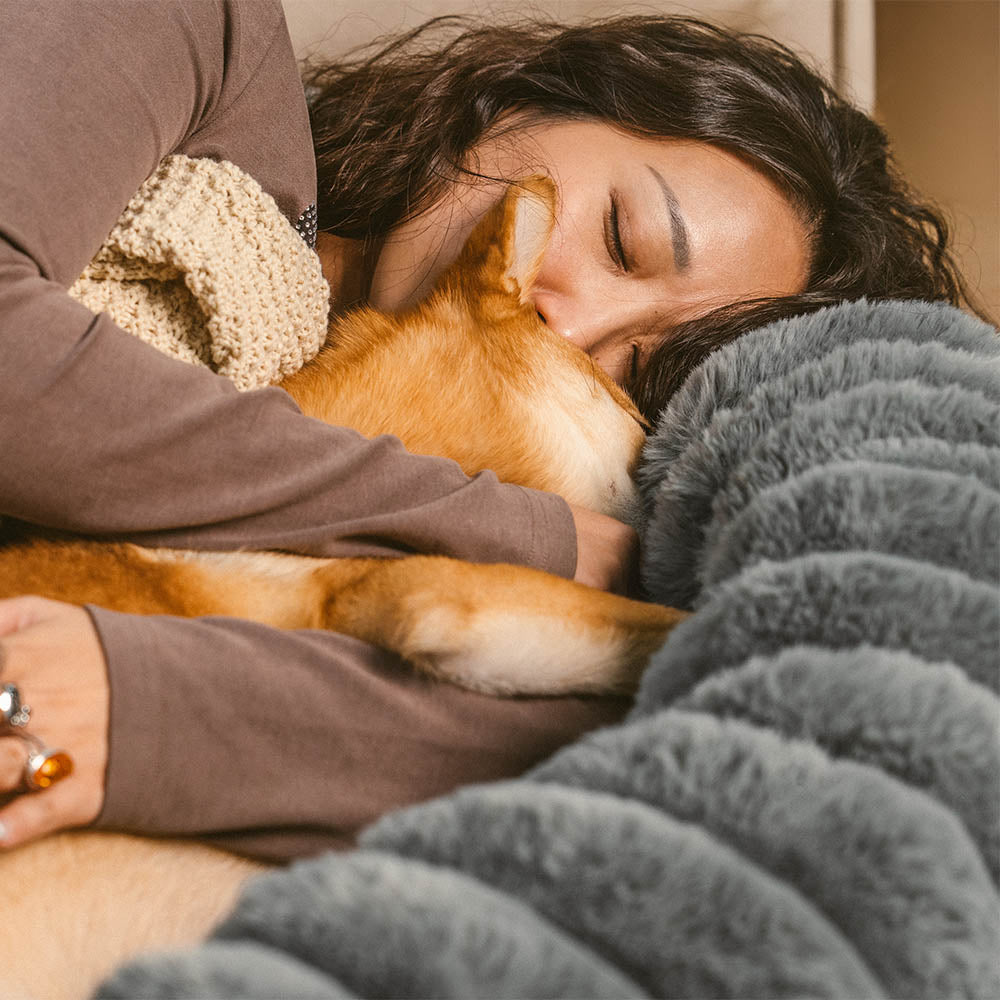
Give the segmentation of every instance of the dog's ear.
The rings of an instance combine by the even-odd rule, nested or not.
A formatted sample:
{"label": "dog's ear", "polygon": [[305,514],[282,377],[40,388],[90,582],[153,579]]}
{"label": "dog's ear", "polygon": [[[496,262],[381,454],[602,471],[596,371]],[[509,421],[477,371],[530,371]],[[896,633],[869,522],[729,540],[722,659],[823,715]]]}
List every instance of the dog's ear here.
{"label": "dog's ear", "polygon": [[543,175],[533,175],[510,186],[502,198],[477,224],[459,257],[442,278],[440,285],[446,287],[457,283],[471,293],[501,289],[506,294],[516,295],[523,305],[540,268],[543,255],[554,225],[556,197],[555,185],[551,179]]}
{"label": "dog's ear", "polygon": [[528,292],[536,279],[554,224],[556,196],[555,186],[551,179],[543,175],[533,175],[510,189],[505,197],[503,229],[500,235],[501,250],[505,263],[505,276],[514,283],[521,302],[525,301]]}

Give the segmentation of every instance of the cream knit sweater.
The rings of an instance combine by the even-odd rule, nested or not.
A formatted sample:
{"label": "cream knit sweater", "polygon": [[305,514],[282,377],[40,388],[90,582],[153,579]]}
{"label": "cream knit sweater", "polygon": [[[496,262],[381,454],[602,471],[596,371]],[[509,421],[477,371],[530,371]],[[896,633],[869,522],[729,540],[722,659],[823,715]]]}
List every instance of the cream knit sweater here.
{"label": "cream knit sweater", "polygon": [[244,390],[271,384],[296,371],[318,351],[326,335],[329,291],[316,256],[258,183],[231,163],[175,155],[166,158],[135,194],[94,259],[70,289],[71,295],[94,312],[108,312],[117,324],[168,355],[193,363],[206,365]]}

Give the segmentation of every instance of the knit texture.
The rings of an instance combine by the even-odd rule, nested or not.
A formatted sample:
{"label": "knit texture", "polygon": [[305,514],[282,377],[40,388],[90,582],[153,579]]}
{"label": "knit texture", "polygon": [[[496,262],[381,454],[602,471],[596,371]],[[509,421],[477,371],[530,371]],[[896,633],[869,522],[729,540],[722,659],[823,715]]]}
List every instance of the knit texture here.
{"label": "knit texture", "polygon": [[662,415],[642,464],[644,580],[653,598],[695,608],[654,657],[626,722],[586,735],[519,780],[479,786],[388,815],[362,833],[360,851],[317,858],[254,880],[206,947],[138,961],[116,972],[99,997],[256,998],[271,996],[474,997],[991,998],[1000,997],[1000,489],[1000,335],[950,306],[856,302],[763,328],[718,351],[693,373]]}
{"label": "knit texture", "polygon": [[98,253],[69,291],[72,296],[95,313],[107,312],[118,325],[171,357],[206,366],[246,390],[269,385],[298,370],[317,353],[326,335],[329,291],[318,258],[257,182],[231,163],[175,155],[166,158],[135,194]]}

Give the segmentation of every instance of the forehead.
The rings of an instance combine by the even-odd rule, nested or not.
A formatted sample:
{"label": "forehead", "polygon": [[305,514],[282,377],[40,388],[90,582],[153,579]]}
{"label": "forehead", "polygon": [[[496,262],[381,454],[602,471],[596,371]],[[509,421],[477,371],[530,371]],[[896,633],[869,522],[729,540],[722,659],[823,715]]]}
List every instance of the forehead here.
{"label": "forehead", "polygon": [[636,135],[599,121],[560,121],[528,127],[523,146],[557,178],[566,205],[612,187],[643,202],[652,217],[662,210],[663,186],[651,182],[651,176],[660,175],[690,235],[693,286],[684,291],[711,293],[739,298],[763,292],[787,293],[801,289],[809,276],[809,229],[802,214],[773,179],[751,161],[718,146],[694,140]]}
{"label": "forehead", "polygon": [[535,120],[526,121],[521,128],[514,128],[495,141],[509,143],[509,151],[520,155],[523,164],[554,169],[563,183],[584,177],[597,180],[599,175],[626,176],[638,164],[650,164],[673,173],[678,180],[706,190],[719,186],[763,202],[791,202],[776,182],[750,159],[708,142],[683,138],[634,134],[609,123],[593,120]]}
{"label": "forehead", "polygon": [[694,239],[733,256],[733,262],[749,275],[761,269],[784,272],[793,286],[805,282],[808,266],[808,227],[799,209],[771,177],[751,162],[724,149],[704,143],[669,140],[647,140],[650,162],[659,164],[671,173],[671,184],[683,212],[688,216]]}

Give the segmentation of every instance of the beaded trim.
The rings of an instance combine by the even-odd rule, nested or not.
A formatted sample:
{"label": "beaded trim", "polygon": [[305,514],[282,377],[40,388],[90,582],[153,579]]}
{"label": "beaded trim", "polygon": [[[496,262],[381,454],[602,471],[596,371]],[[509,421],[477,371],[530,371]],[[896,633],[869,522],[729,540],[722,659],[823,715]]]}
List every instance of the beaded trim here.
{"label": "beaded trim", "polygon": [[315,249],[317,232],[317,207],[315,203],[311,203],[307,208],[299,217],[293,226],[299,234],[311,249]]}

